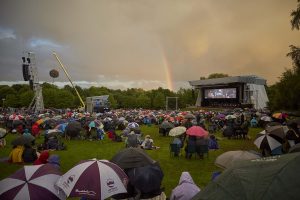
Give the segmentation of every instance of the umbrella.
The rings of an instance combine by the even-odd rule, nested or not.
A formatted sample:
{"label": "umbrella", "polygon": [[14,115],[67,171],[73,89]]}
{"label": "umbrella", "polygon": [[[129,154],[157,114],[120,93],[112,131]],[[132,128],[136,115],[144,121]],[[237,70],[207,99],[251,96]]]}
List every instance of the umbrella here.
{"label": "umbrella", "polygon": [[244,161],[236,163],[222,173],[215,181],[211,181],[205,188],[192,198],[192,200],[215,200],[228,199],[237,200],[242,199],[246,200],[281,199],[300,199],[300,195],[298,186],[300,185],[300,180],[298,175],[300,162],[300,153],[293,153],[284,155]]}
{"label": "umbrella", "polygon": [[181,135],[186,132],[186,127],[182,126],[177,126],[179,127],[175,127],[170,130],[169,135],[170,136],[177,136]]}
{"label": "umbrella", "polygon": [[137,148],[126,148],[115,155],[111,160],[111,161],[119,166],[123,169],[127,169],[131,168],[142,167],[147,165],[154,164],[156,161],[151,158],[143,149]]}
{"label": "umbrella", "polygon": [[291,153],[300,152],[300,143],[299,143],[297,144],[296,144],[289,149],[288,153]]}
{"label": "umbrella", "polygon": [[54,186],[55,183],[59,178],[61,174],[57,168],[50,164],[43,164],[41,165],[25,166],[7,178],[0,181],[0,199],[24,199],[39,200],[41,199],[46,200],[65,199],[63,193],[58,191]]}
{"label": "umbrella", "polygon": [[160,191],[161,183],[164,175],[163,172],[158,164],[151,164],[153,165],[148,165],[141,167],[134,168],[130,169],[127,173],[131,184],[136,188],[143,194],[149,194],[154,193]]}
{"label": "umbrella", "polygon": [[259,119],[263,121],[270,122],[274,120],[270,117],[271,116],[264,115],[266,116],[263,116]]}
{"label": "umbrella", "polygon": [[222,119],[226,117],[226,115],[225,115],[221,113],[217,115],[216,118]]}
{"label": "umbrella", "polygon": [[189,113],[183,117],[186,119],[195,119],[195,116],[193,114]]}
{"label": "umbrella", "polygon": [[228,115],[224,118],[228,120],[232,119],[236,119],[236,116],[234,115]]}
{"label": "umbrella", "polygon": [[35,137],[31,135],[27,134],[28,135],[23,135],[19,136],[10,143],[14,146],[20,145],[31,144],[35,139]]}
{"label": "umbrella", "polygon": [[233,162],[241,160],[248,160],[257,159],[262,157],[257,154],[253,153],[249,151],[244,151],[239,150],[235,151],[228,151],[220,155],[216,158],[215,163],[216,165],[222,168],[227,168],[233,164]]}
{"label": "umbrella", "polygon": [[167,121],[163,121],[160,126],[160,128],[166,129],[170,129],[174,128],[174,125],[171,123]]}
{"label": "umbrella", "polygon": [[186,134],[192,136],[197,136],[201,137],[209,135],[208,134],[208,132],[201,127],[199,126],[194,126],[190,127],[188,130],[187,128]]}
{"label": "umbrella", "polygon": [[287,124],[290,125],[294,123],[298,125],[299,127],[300,123],[300,118],[296,119],[293,119],[288,121]]}
{"label": "umbrella", "polygon": [[66,135],[73,137],[75,137],[79,135],[81,130],[81,125],[80,123],[76,121],[73,121],[71,122],[67,125],[65,129],[66,133]]}
{"label": "umbrella", "polygon": [[126,126],[132,129],[138,128],[139,126],[139,124],[135,122],[132,122],[130,123]]}
{"label": "umbrella", "polygon": [[21,115],[17,114],[13,114],[9,116],[9,120],[21,120],[25,118]]}
{"label": "umbrella", "polygon": [[62,132],[63,133],[64,133],[67,126],[67,123],[63,123],[58,125],[54,128]]}
{"label": "umbrella", "polygon": [[289,116],[285,113],[275,113],[271,116],[274,118],[278,119],[282,119],[287,117]]}
{"label": "umbrella", "polygon": [[89,159],[91,160],[84,160],[79,163],[72,168],[67,172],[61,176],[61,178],[57,181],[56,186],[63,190],[67,197],[85,197],[88,199],[105,199],[115,194],[126,193],[126,187],[128,182],[128,178],[124,171],[119,167],[115,164],[105,160]]}
{"label": "umbrella", "polygon": [[278,147],[282,145],[283,139],[285,137],[283,128],[281,126],[281,130],[280,128],[268,127],[267,129],[259,133],[256,138],[254,142],[254,143],[258,148],[263,149],[267,147],[269,147],[271,151]]}

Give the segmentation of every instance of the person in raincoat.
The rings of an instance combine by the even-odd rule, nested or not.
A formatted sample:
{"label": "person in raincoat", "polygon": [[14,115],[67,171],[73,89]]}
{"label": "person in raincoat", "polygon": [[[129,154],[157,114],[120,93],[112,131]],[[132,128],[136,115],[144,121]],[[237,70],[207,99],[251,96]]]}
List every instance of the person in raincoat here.
{"label": "person in raincoat", "polygon": [[179,180],[179,184],[173,189],[170,198],[170,200],[185,200],[192,199],[200,190],[200,189],[194,182],[189,172],[182,172],[181,176]]}
{"label": "person in raincoat", "polygon": [[54,155],[50,155],[50,156],[47,160],[48,163],[51,164],[57,168],[60,169],[60,159],[59,155],[53,154]]}
{"label": "person in raincoat", "polygon": [[10,152],[9,157],[9,162],[14,163],[21,163],[23,162],[22,155],[24,150],[24,146],[22,145],[16,145],[18,146],[14,146],[12,151]]}
{"label": "person in raincoat", "polygon": [[49,157],[49,151],[42,151],[40,155],[37,160],[35,160],[33,164],[35,165],[46,164]]}

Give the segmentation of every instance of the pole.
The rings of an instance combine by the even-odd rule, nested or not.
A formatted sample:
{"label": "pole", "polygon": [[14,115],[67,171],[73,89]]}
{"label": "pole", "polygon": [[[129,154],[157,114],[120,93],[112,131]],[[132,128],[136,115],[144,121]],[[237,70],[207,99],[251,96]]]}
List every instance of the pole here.
{"label": "pole", "polygon": [[55,52],[53,52],[53,54],[59,63],[61,67],[66,75],[72,86],[76,92],[77,95],[81,103],[83,108],[85,108],[85,104],[82,99],[79,93],[73,83],[70,77],[62,63]]}

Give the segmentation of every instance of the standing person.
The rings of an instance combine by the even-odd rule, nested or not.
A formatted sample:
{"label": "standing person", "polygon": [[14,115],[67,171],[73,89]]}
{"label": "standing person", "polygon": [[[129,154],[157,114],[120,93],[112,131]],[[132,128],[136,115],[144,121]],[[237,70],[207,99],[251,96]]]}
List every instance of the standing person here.
{"label": "standing person", "polygon": [[182,172],[179,182],[179,183],[172,191],[170,198],[170,200],[187,200],[192,199],[199,191],[200,193],[200,188],[195,184],[189,172]]}

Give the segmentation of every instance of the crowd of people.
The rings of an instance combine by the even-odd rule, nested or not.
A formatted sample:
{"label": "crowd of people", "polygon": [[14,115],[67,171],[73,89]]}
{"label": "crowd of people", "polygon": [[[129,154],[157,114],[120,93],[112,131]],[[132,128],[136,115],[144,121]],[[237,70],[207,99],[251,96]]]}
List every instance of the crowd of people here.
{"label": "crowd of people", "polygon": [[[58,155],[52,154],[52,150],[64,150],[66,148],[59,138],[64,137],[71,139],[103,140],[105,136],[115,142],[124,142],[124,147],[129,148],[141,148],[145,150],[152,150],[159,149],[150,135],[145,135],[141,132],[140,125],[152,126],[153,124],[158,125],[161,136],[168,136],[173,127],[183,127],[187,130],[194,126],[198,126],[208,133],[202,136],[190,135],[184,132],[175,136],[171,142],[177,146],[179,151],[174,152],[174,156],[180,156],[181,149],[184,149],[186,158],[190,159],[194,154],[202,159],[209,149],[219,149],[218,139],[214,133],[219,130],[222,132],[223,136],[229,139],[249,139],[248,132],[250,127],[267,127],[270,121],[267,116],[280,125],[287,125],[288,129],[286,133],[286,143],[282,142],[282,152],[273,152],[268,149],[261,149],[264,156],[275,155],[283,153],[288,151],[288,149],[300,142],[299,124],[295,123],[288,123],[287,117],[284,116],[277,120],[271,114],[266,111],[257,112],[259,111],[249,109],[245,110],[240,109],[219,112],[215,111],[194,111],[190,112],[182,111],[158,111],[137,109],[139,110],[117,110],[104,113],[92,114],[69,110],[57,113],[52,110],[47,110],[43,113],[37,114],[23,113],[19,110],[15,110],[13,113],[5,112],[0,116],[1,122],[6,131],[27,138],[34,137],[28,142],[14,145],[12,150],[8,158],[9,162],[16,163],[23,163],[36,165],[41,164],[50,163],[60,168],[60,159]],[[194,182],[189,172],[182,172],[178,186],[172,190],[170,200],[189,199],[201,190]],[[35,144],[35,138],[43,136],[44,142],[39,145]],[[5,146],[5,135],[0,132],[1,146]]]}

